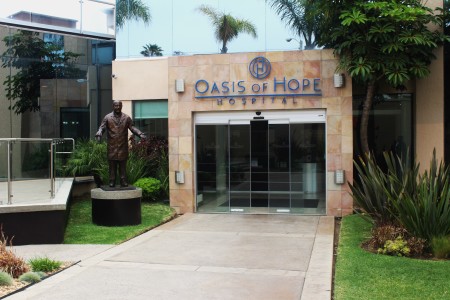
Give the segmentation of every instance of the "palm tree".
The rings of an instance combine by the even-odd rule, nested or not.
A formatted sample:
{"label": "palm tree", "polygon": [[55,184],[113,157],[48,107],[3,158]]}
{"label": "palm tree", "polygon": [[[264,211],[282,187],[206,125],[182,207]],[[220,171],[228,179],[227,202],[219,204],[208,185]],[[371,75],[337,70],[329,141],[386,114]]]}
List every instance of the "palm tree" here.
{"label": "palm tree", "polygon": [[246,20],[236,18],[230,15],[223,12],[218,12],[213,8],[209,6],[205,5],[201,5],[198,9],[200,11],[211,19],[213,25],[215,30],[215,36],[218,41],[222,42],[222,46],[221,53],[227,53],[227,43],[235,38],[242,32],[247,33],[251,35],[255,38],[257,37],[256,29],[254,25],[250,22]]}
{"label": "palm tree", "polygon": [[143,46],[144,50],[140,52],[143,56],[148,57],[158,56],[162,56],[162,53],[163,49],[156,44],[148,44]]}
{"label": "palm tree", "polygon": [[116,28],[119,29],[123,28],[125,21],[134,20],[142,20],[145,24],[149,24],[151,20],[151,16],[149,7],[140,0],[117,0],[116,5]]}
{"label": "palm tree", "polygon": [[295,31],[297,35],[305,40],[305,49],[314,49],[317,44],[315,37],[320,35],[318,30],[320,22],[319,18],[321,17],[320,11],[316,0],[268,0],[271,6],[284,22]]}

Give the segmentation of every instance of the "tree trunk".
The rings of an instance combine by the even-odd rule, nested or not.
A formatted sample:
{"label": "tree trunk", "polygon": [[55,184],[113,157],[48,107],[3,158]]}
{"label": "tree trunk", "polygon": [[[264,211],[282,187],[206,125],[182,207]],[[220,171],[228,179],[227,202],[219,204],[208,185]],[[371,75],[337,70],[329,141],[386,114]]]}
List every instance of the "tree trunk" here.
{"label": "tree trunk", "polygon": [[360,138],[361,148],[364,154],[368,154],[371,152],[370,151],[368,143],[368,125],[371,107],[372,107],[373,99],[375,91],[375,81],[373,80],[368,83],[366,97],[363,103],[363,108],[361,117],[360,130]]}
{"label": "tree trunk", "polygon": [[226,46],[226,41],[223,41],[223,45],[221,50],[221,54],[223,54],[227,53],[227,49],[228,50]]}

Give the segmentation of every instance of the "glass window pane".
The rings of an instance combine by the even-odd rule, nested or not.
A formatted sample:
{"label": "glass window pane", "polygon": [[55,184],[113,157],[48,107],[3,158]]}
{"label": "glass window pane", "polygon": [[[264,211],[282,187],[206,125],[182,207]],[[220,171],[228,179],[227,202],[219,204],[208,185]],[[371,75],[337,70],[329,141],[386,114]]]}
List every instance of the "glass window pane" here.
{"label": "glass window pane", "polygon": [[324,214],[326,209],[325,200],[325,180],[326,176],[325,167],[325,124],[321,123],[310,123],[308,124],[291,124],[290,140],[291,146],[291,204],[293,213],[320,214]]}
{"label": "glass window pane", "polygon": [[[111,80],[111,66],[112,60],[93,63],[92,58],[92,44],[98,44],[98,40],[87,39],[73,36],[0,27],[0,53],[2,59],[5,63],[0,76],[3,87],[0,91],[0,97],[8,100],[10,105],[0,106],[0,114],[4,116],[0,132],[2,137],[43,138],[55,138],[63,136],[75,138],[93,136],[98,128],[98,119],[110,111],[110,106],[112,94],[110,85],[104,83]],[[65,130],[63,113],[64,109],[78,109],[88,111],[89,118],[87,122],[83,116],[83,132]],[[8,96],[8,92],[16,98]]]}
{"label": "glass window pane", "polygon": [[140,119],[163,118],[168,118],[168,104],[167,100],[154,100],[150,101],[134,101],[134,119]]}
{"label": "glass window pane", "polygon": [[250,152],[251,150],[249,141],[250,141],[250,125],[229,125],[230,134],[229,138],[230,144],[229,152],[230,158],[230,164],[229,168],[230,172],[230,207],[234,210],[238,209],[243,212],[249,209],[251,205],[251,196],[250,192],[251,188],[251,167],[250,158],[251,160]]}
{"label": "glass window pane", "polygon": [[197,211],[202,212],[229,212],[228,191],[228,135],[228,125],[196,125],[196,152],[197,174],[197,195],[196,197]]}
{"label": "glass window pane", "polygon": [[135,126],[138,128],[148,136],[152,136],[150,135],[161,137],[168,138],[168,120],[167,118],[164,118],[160,119],[135,119],[134,122]]}
{"label": "glass window pane", "polygon": [[[405,155],[407,150],[410,150],[411,157],[415,157],[411,151],[413,150],[412,123],[412,94],[406,93],[404,94],[384,94],[376,95],[374,99],[373,108],[370,113],[368,128],[368,134],[369,148],[375,153],[376,157],[382,157],[383,151],[393,151],[398,155]],[[360,121],[364,96],[354,96],[353,104],[354,126],[354,157],[358,157],[362,154],[360,146]]]}

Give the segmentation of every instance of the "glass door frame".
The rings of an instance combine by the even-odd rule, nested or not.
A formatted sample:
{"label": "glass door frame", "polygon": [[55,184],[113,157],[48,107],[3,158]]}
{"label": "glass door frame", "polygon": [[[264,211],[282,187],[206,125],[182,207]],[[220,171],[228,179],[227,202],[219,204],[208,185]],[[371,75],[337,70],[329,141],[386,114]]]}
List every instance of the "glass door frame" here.
{"label": "glass door frame", "polygon": [[[250,127],[250,121],[255,120],[255,112],[258,117],[260,113],[255,111],[244,111],[222,112],[215,111],[205,112],[198,112],[194,114],[194,135],[197,140],[197,125],[224,125],[228,126],[228,137],[224,141],[227,145],[228,166],[228,200],[228,207],[221,207],[224,209],[206,210],[202,209],[201,212],[232,213],[249,213],[253,214],[258,213],[274,213],[316,215],[322,215],[326,214],[327,176],[327,157],[326,153],[327,145],[327,134],[326,109],[314,109],[312,110],[262,111],[263,120],[268,121],[268,136],[270,125],[280,123],[289,125],[289,191],[290,189],[289,202],[290,208],[285,210],[270,210],[270,201],[267,206],[267,211],[262,211],[260,207],[258,211],[251,209],[253,205],[249,205],[249,209],[237,210],[232,210],[230,194],[231,174],[230,167],[231,161],[230,157],[231,135],[231,125],[242,124],[248,124]],[[293,208],[293,198],[292,194],[294,182],[292,164],[292,125],[299,124],[313,124],[316,123],[323,124],[323,138],[324,162],[325,167],[322,179],[324,183],[324,199],[322,205],[326,207],[316,211],[309,209],[302,211]],[[194,144],[194,159],[195,173],[194,178],[196,199],[199,193],[197,177],[197,156],[198,146],[196,141]],[[197,199],[194,205],[199,212]]]}
{"label": "glass door frame", "polygon": [[[268,174],[269,172],[268,184],[269,188],[268,193],[268,209],[269,213],[290,213],[292,205],[291,192],[292,192],[291,181],[291,133],[290,135],[291,127],[291,123],[289,118],[280,118],[276,119],[269,119],[268,126],[268,145],[269,151]],[[270,205],[272,204],[276,204],[274,197],[277,193],[274,189],[274,185],[282,186],[284,183],[270,179],[274,178],[275,172],[272,172],[270,157],[271,153],[270,151],[271,145],[270,135],[271,125],[287,125],[287,141],[281,142],[288,149],[288,159],[286,163],[287,166],[288,180],[285,184],[287,183],[290,189],[287,191],[289,200],[289,206],[285,207],[279,203],[276,205]],[[278,145],[279,147],[284,146],[282,145]],[[278,202],[281,202],[280,198]],[[282,190],[277,191],[282,192]],[[278,193],[280,195],[282,193]]]}
{"label": "glass door frame", "polygon": [[[291,167],[290,148],[290,122],[288,118],[280,118],[274,119],[257,119],[253,118],[239,119],[230,119],[228,123],[228,176],[229,190],[228,188],[229,210],[230,212],[251,213],[289,213],[291,208],[291,176],[290,171]],[[271,172],[270,151],[270,135],[271,125],[278,125],[276,124],[288,125],[287,135],[288,139],[286,146],[288,149],[288,159],[287,163],[288,171],[288,181],[289,189],[287,190],[289,201],[289,208],[284,208],[270,205],[274,203],[271,198],[273,197],[271,188],[272,188]],[[249,126],[249,147],[248,145],[249,153],[248,169],[250,170],[247,178],[249,183],[248,195],[249,197],[247,206],[233,205],[233,179],[232,164],[233,160],[232,153],[233,142],[232,125],[245,125]],[[256,191],[252,190],[252,187],[255,183],[252,176],[253,172],[252,168],[254,167],[252,157],[253,150],[252,137],[253,132],[251,126],[252,122],[267,122],[267,126],[266,130],[267,134],[267,171],[267,206],[259,206],[253,205],[253,196]],[[241,191],[242,195],[245,191]]]}
{"label": "glass door frame", "polygon": [[[233,193],[232,188],[233,177],[232,166],[232,160],[231,151],[234,146],[232,146],[232,126],[243,125],[247,125],[249,128],[249,134],[248,138],[251,139],[250,119],[229,119],[228,122],[228,172],[228,198],[229,212],[247,213],[251,213],[251,184],[252,180],[251,175],[251,171],[249,171],[248,180],[249,184],[248,195],[249,195],[248,206],[232,206]],[[250,157],[247,168],[251,169],[251,159]],[[249,140],[249,147],[250,147],[249,151],[251,154],[251,144]],[[241,191],[242,193],[245,191]]]}

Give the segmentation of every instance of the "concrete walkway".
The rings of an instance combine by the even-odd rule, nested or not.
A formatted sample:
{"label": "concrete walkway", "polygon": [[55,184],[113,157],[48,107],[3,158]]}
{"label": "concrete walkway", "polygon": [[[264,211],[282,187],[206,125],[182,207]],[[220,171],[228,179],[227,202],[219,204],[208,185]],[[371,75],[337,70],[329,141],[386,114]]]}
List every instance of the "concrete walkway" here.
{"label": "concrete walkway", "polygon": [[[26,256],[42,256],[39,251],[51,258],[77,261],[81,259],[79,263],[45,280],[7,298],[8,300],[19,299],[70,299],[78,300],[85,299],[226,299],[301,299],[308,300],[331,299],[334,217],[278,215],[198,214],[187,214],[118,246],[85,246],[86,253],[68,244],[65,258],[59,248],[67,245],[42,246],[33,249],[32,246],[18,247],[17,254],[26,253]],[[59,256],[52,257],[53,246]],[[86,255],[88,251],[98,254]]]}

